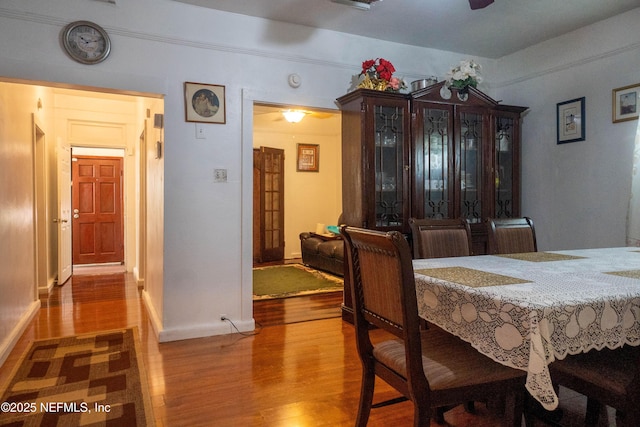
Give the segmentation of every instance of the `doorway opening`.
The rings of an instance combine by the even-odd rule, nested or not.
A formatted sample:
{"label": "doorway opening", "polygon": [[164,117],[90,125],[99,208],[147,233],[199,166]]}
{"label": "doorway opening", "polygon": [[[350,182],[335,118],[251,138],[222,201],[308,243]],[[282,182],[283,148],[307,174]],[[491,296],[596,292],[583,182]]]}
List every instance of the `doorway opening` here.
{"label": "doorway opening", "polygon": [[[270,193],[269,204],[261,203],[259,198],[265,184],[259,180],[259,175],[254,168],[253,195],[254,222],[253,229],[254,267],[302,263],[299,233],[315,231],[318,223],[330,225],[336,224],[342,208],[341,113],[336,110],[257,102],[253,101],[253,144],[255,165],[255,153],[265,152],[276,153],[283,161],[281,194],[276,199],[281,205],[274,211],[274,193]],[[287,323],[331,316],[340,316],[341,292],[331,295],[301,296],[255,301],[253,305],[254,319],[261,324]],[[318,171],[297,170],[298,144],[318,146]],[[276,228],[281,232],[283,249],[281,254],[274,258],[260,256],[260,245],[264,246],[263,236],[275,237],[270,231]],[[270,226],[271,230],[261,228],[260,217],[265,215],[265,206],[268,214],[275,212],[282,213],[282,219],[277,222],[278,227]],[[302,110],[304,114],[302,120],[296,123],[288,122],[282,113],[288,110]],[[275,216],[267,216],[271,221],[275,221]]]}
{"label": "doorway opening", "polygon": [[123,172],[124,151],[120,149],[99,150],[73,147],[72,152],[72,255],[74,272],[78,267],[87,266],[122,265],[124,272],[124,214],[123,209],[124,201],[122,188],[124,179]]}
{"label": "doorway opening", "polygon": [[[119,150],[122,174],[121,188],[122,198],[122,257],[117,263],[133,275],[139,286],[145,288],[145,260],[150,256],[157,260],[162,258],[161,236],[148,237],[147,227],[162,231],[163,214],[159,209],[145,209],[150,199],[154,206],[162,206],[163,191],[155,183],[149,191],[146,186],[153,182],[162,182],[164,161],[156,156],[155,144],[146,144],[148,137],[161,143],[164,129],[157,128],[149,118],[162,115],[164,111],[163,95],[88,88],[52,83],[13,80],[9,82],[0,80],[1,88],[19,99],[30,99],[36,94],[38,102],[31,115],[32,127],[34,247],[34,291],[36,295],[47,294],[56,284],[63,285],[72,274],[72,257],[71,230],[74,218],[71,201],[71,149],[82,147],[94,150]],[[104,258],[97,263],[105,266]],[[154,150],[147,156],[146,149]],[[141,242],[141,238],[154,240]],[[154,254],[147,254],[150,247]]]}

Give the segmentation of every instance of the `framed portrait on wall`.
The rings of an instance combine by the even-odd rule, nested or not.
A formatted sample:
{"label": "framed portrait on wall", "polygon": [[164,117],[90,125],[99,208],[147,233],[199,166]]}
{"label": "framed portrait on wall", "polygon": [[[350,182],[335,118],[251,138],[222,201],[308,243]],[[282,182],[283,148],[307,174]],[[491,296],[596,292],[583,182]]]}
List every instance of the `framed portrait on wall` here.
{"label": "framed portrait on wall", "polygon": [[575,99],[563,102],[557,104],[557,144],[567,143],[585,140],[585,97]]}
{"label": "framed portrait on wall", "polygon": [[213,123],[226,124],[225,93],[225,86],[190,82],[185,82],[184,88],[185,98],[185,120],[188,122]]}
{"label": "framed portrait on wall", "polygon": [[640,84],[636,84],[615,89],[612,92],[612,101],[613,123],[634,120],[638,120],[640,109]]}
{"label": "framed portrait on wall", "polygon": [[319,145],[315,144],[297,144],[297,157],[296,170],[300,172],[319,172]]}

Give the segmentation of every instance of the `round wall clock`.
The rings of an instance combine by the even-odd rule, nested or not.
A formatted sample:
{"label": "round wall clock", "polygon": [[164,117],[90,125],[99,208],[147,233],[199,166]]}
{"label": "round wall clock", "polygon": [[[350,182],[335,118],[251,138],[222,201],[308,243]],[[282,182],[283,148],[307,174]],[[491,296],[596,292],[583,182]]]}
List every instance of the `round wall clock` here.
{"label": "round wall clock", "polygon": [[64,49],[71,58],[83,64],[96,64],[106,59],[110,53],[111,47],[111,43],[108,35],[104,29],[97,24],[87,21],[76,21],[67,25],[63,30],[61,36]]}

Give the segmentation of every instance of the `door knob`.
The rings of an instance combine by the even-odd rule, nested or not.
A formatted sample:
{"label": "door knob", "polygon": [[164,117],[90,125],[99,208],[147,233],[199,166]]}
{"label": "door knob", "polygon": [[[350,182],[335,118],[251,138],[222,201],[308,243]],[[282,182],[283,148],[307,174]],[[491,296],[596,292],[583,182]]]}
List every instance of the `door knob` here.
{"label": "door knob", "polygon": [[79,218],[79,214],[75,213],[73,216],[74,220],[75,219]]}

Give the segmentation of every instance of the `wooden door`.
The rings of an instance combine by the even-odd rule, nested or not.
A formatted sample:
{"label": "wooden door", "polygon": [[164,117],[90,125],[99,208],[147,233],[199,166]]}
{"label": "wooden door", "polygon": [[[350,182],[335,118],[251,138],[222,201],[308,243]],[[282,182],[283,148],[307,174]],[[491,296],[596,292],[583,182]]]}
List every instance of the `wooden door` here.
{"label": "wooden door", "polygon": [[71,206],[72,193],[71,176],[71,150],[70,145],[58,138],[56,155],[57,169],[58,195],[57,202],[57,217],[54,221],[58,223],[57,266],[57,284],[62,285],[71,277],[72,271],[72,239],[73,231],[70,222],[72,221]]}
{"label": "wooden door", "polygon": [[88,264],[124,261],[122,197],[122,159],[110,157],[74,156],[72,164],[72,171],[73,189],[72,193],[73,205],[73,264]]}
{"label": "wooden door", "polygon": [[[254,245],[254,260],[258,262],[276,261],[284,259],[284,150],[265,147],[261,147],[259,153],[254,154],[254,189],[258,190],[254,198],[254,218],[254,235],[256,234],[255,227],[259,223],[259,253],[255,253],[258,248]],[[259,197],[259,204],[255,203]]]}

